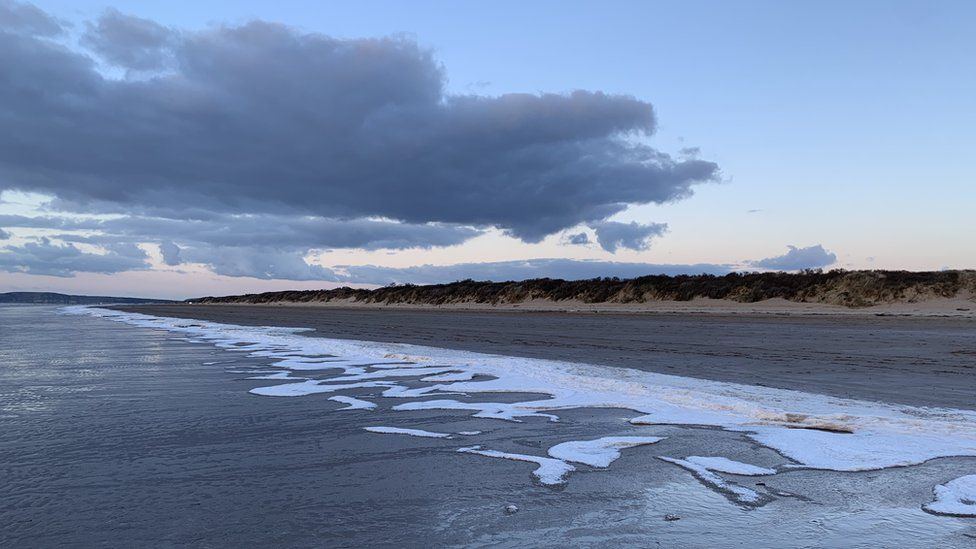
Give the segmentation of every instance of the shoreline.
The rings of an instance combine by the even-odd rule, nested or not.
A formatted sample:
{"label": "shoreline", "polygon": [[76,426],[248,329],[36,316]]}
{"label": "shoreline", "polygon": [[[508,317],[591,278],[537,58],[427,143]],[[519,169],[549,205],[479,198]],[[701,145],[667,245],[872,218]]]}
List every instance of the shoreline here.
{"label": "shoreline", "polygon": [[669,315],[824,316],[850,316],[859,317],[886,316],[976,319],[976,301],[961,296],[952,298],[936,298],[915,302],[902,302],[866,307],[853,308],[836,305],[790,301],[779,298],[750,303],[718,299],[698,298],[688,301],[650,301],[642,303],[587,303],[576,300],[532,300],[516,303],[502,303],[496,304],[469,302],[440,304],[392,303],[357,301],[350,299],[305,302],[283,301],[260,303],[229,302],[215,303],[200,303],[188,302],[179,305],[196,306],[222,306],[241,307],[375,310],[441,311],[450,312],[507,312],[586,314]]}
{"label": "shoreline", "polygon": [[976,409],[972,394],[976,345],[971,318],[854,315],[634,314],[586,314],[521,310],[451,310],[430,308],[328,307],[248,305],[180,305],[115,306],[118,310],[247,326],[312,327],[307,336],[420,345],[516,357],[539,358],[633,369],[703,379],[810,392],[838,397],[928,407]]}

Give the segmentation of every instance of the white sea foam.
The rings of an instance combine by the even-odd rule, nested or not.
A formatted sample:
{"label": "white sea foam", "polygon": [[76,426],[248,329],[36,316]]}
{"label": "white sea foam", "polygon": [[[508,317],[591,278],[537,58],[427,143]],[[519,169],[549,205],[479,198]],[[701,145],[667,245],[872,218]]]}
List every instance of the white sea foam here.
{"label": "white sea foam", "polygon": [[347,406],[338,410],[371,410],[377,407],[376,403],[343,395],[330,397],[328,400],[334,401],[347,404]]}
{"label": "white sea foam", "polygon": [[452,436],[448,433],[443,433],[417,429],[391,427],[383,426],[372,426],[370,427],[365,427],[364,430],[375,433],[390,434],[399,434],[417,437],[430,438],[449,438]]}
{"label": "white sea foam", "polygon": [[593,467],[604,468],[620,457],[620,450],[627,448],[656,443],[663,439],[663,437],[619,436],[612,436],[591,440],[584,440],[564,442],[551,447],[547,452],[551,457],[566,461],[585,464]]}
{"label": "white sea foam", "polygon": [[565,477],[571,472],[575,471],[575,467],[559,459],[521,454],[509,453],[492,450],[482,450],[480,446],[459,448],[458,452],[518,461],[530,462],[539,465],[532,473],[544,485],[557,485],[565,482]]}
{"label": "white sea foam", "polygon": [[748,436],[760,444],[776,449],[799,464],[785,467],[802,467],[842,471],[863,471],[918,464],[934,458],[946,456],[976,456],[972,419],[957,423],[950,421],[903,420],[888,418],[862,416],[846,421],[855,430],[851,433],[840,433],[766,425],[739,425],[735,430],[749,430]]}
{"label": "white sea foam", "polygon": [[764,496],[753,490],[739,485],[727,480],[715,473],[710,467],[688,460],[658,456],[662,460],[677,465],[689,471],[704,484],[722,493],[738,504],[757,506],[767,500],[769,496]]}
{"label": "white sea foam", "polygon": [[777,470],[758,466],[731,460],[725,457],[711,456],[688,456],[685,461],[701,466],[711,471],[746,476],[759,476],[776,474]]}
{"label": "white sea foam", "polygon": [[[146,328],[169,330],[193,342],[209,343],[226,350],[274,360],[276,365],[291,370],[341,369],[340,376],[255,388],[252,394],[274,396],[299,396],[361,388],[383,388],[383,396],[404,399],[452,394],[529,393],[549,396],[516,402],[466,402],[442,399],[406,402],[393,407],[397,410],[470,410],[477,417],[519,421],[539,418],[557,421],[557,411],[574,408],[599,407],[630,409],[642,414],[631,421],[636,424],[702,425],[739,432],[793,460],[793,466],[848,471],[853,471],[912,465],[943,456],[976,456],[976,411],[912,407],[836,398],[794,391],[703,380],[633,370],[537,359],[510,357],[402,344],[305,337],[303,328],[251,327],[157,317],[88,307],[66,307],[64,312],[91,315]],[[697,470],[709,470],[693,461],[682,460]],[[411,373],[427,385],[405,380]]]}
{"label": "white sea foam", "polygon": [[518,404],[483,402],[463,402],[455,400],[430,400],[426,401],[411,402],[398,405],[392,409],[397,410],[432,410],[436,409],[445,410],[472,410],[477,412],[472,417],[498,419],[516,422],[521,422],[521,417],[537,417],[546,418],[553,422],[558,421],[558,416],[526,409]]}
{"label": "white sea foam", "polygon": [[331,379],[332,382],[338,382],[401,377],[417,377],[429,374],[436,374],[449,372],[454,370],[452,368],[444,367],[409,367],[405,368],[380,369],[370,372],[365,372],[342,376]]}
{"label": "white sea foam", "polygon": [[927,511],[937,514],[968,517],[976,517],[976,475],[968,475],[956,479],[934,488],[935,501],[922,506]]}
{"label": "white sea foam", "polygon": [[347,389],[362,388],[385,387],[390,387],[393,383],[376,381],[331,385],[322,384],[319,380],[307,380],[303,382],[275,385],[251,389],[250,393],[255,395],[285,397],[294,396],[304,396],[321,393],[330,393]]}

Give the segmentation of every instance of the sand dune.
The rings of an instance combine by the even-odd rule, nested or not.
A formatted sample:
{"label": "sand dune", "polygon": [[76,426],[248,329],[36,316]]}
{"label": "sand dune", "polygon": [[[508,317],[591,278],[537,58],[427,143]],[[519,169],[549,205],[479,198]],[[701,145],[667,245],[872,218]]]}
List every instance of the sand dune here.
{"label": "sand dune", "polygon": [[345,288],[329,290],[288,291],[221,297],[209,297],[190,300],[195,303],[299,305],[351,307],[372,307],[529,310],[533,311],[782,314],[879,314],[921,316],[976,316],[976,271],[915,272],[897,271],[832,271],[826,272],[733,274],[724,276],[652,276],[623,280],[605,278],[582,281],[540,279],[517,282],[490,282],[462,281],[446,284],[421,286],[407,285],[386,287],[372,290]]}

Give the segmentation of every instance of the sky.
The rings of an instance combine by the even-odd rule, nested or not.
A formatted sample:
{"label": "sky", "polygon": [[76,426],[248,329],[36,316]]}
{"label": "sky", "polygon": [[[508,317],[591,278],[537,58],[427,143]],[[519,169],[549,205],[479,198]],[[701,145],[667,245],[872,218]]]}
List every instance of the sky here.
{"label": "sky", "polygon": [[41,1],[31,4],[0,0],[0,125],[0,291],[41,290],[180,298],[278,289],[443,282],[466,278],[504,280],[544,276],[567,278],[814,268],[939,270],[976,267],[976,192],[969,164],[976,139],[975,5],[969,2],[221,2],[157,2]]}

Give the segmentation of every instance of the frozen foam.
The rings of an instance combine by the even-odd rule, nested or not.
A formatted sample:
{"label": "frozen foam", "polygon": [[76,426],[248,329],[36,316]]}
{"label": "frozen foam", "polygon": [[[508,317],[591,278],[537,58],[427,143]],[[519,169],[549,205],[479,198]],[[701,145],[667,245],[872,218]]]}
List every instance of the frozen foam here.
{"label": "frozen foam", "polygon": [[662,460],[679,466],[691,472],[701,482],[707,486],[718,491],[736,503],[744,505],[755,506],[768,501],[769,497],[761,494],[753,490],[739,485],[725,479],[706,466],[689,460],[666,457],[658,457]]}
{"label": "frozen foam", "polygon": [[523,454],[509,453],[492,450],[482,450],[480,446],[459,448],[458,452],[518,461],[530,462],[539,465],[532,473],[544,485],[556,485],[564,483],[568,474],[576,468],[562,460],[557,459]]}
{"label": "frozen foam", "polygon": [[968,475],[934,487],[935,501],[922,506],[927,511],[938,514],[967,517],[976,517],[976,475]]}
{"label": "frozen foam", "polygon": [[564,442],[551,447],[547,452],[551,457],[567,461],[589,465],[593,467],[605,468],[621,456],[620,449],[629,448],[656,443],[664,439],[660,437],[620,436],[612,436],[591,440],[583,440]]}
{"label": "frozen foam", "polygon": [[427,438],[450,438],[450,434],[417,429],[391,427],[383,426],[373,426],[369,427],[365,427],[364,430],[375,433],[390,434],[397,434]]}

